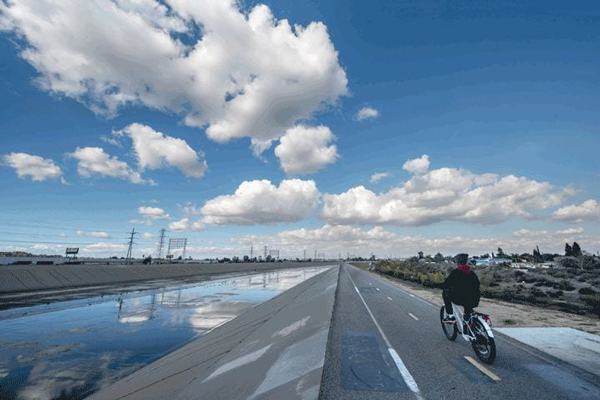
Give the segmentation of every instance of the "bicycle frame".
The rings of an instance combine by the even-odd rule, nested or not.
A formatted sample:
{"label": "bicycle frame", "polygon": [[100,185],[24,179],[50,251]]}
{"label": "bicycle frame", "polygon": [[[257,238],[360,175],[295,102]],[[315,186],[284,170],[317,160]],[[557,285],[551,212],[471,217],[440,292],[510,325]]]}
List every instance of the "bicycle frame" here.
{"label": "bicycle frame", "polygon": [[[457,327],[460,333],[464,340],[469,341],[475,340],[475,335],[471,328],[469,324],[465,324],[464,317],[464,310],[462,307],[452,303],[453,308],[456,321]],[[473,318],[478,318],[482,325],[485,329],[488,337],[493,338],[494,336],[492,331],[489,325],[481,315],[475,312],[474,311]],[[466,325],[468,331],[464,333],[464,326]]]}

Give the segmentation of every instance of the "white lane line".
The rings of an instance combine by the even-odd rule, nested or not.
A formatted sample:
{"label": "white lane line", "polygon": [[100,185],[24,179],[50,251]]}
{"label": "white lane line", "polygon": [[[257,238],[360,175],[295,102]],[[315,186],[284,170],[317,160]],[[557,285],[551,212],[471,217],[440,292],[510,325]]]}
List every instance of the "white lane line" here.
{"label": "white lane line", "polygon": [[362,296],[358,290],[346,267],[344,269],[352,284],[356,290],[362,302],[374,323],[386,345],[390,354],[403,378],[407,386],[415,395],[418,400],[423,400],[423,398],[416,382],[393,347],[385,334]]}
{"label": "white lane line", "polygon": [[369,282],[369,285],[372,285],[372,282]]}
{"label": "white lane line", "polygon": [[502,381],[500,380],[502,379],[482,365],[471,357],[469,356],[465,356],[465,359],[474,366],[480,371],[486,375],[491,379],[496,382]]}
{"label": "white lane line", "polygon": [[411,313],[408,313],[409,316],[413,318],[413,319],[417,321],[419,320],[416,316]]}
{"label": "white lane line", "polygon": [[380,289],[376,287],[376,289],[375,287],[376,291],[380,292]]}
{"label": "white lane line", "polygon": [[392,300],[392,298],[388,296],[387,297],[391,302]]}
{"label": "white lane line", "polygon": [[412,294],[408,294],[410,295],[409,296],[414,297],[416,296]]}

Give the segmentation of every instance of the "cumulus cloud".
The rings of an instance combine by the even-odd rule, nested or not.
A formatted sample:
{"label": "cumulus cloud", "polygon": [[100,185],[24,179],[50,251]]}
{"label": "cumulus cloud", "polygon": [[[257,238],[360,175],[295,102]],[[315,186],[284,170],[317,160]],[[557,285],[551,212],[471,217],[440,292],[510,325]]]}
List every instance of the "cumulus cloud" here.
{"label": "cumulus cloud", "polygon": [[371,176],[370,181],[372,183],[376,183],[385,178],[389,176],[389,173],[376,173]]}
{"label": "cumulus cloud", "polygon": [[564,222],[573,223],[580,223],[585,222],[600,221],[600,205],[596,200],[590,199],[579,205],[571,205],[560,208],[553,213],[553,219]]}
{"label": "cumulus cloud", "polygon": [[338,61],[338,56],[324,23],[313,22],[304,27],[275,17],[267,5],[258,4],[246,12],[236,0],[207,0],[200,2],[176,0],[159,1],[107,0],[84,1],[74,0],[21,0],[0,3],[0,29],[15,32],[22,40],[21,56],[38,71],[37,85],[43,90],[73,98],[99,114],[111,117],[127,105],[138,105],[182,115],[187,126],[206,127],[207,136],[219,142],[244,137],[260,140],[278,139],[287,130],[347,93],[347,76]]}
{"label": "cumulus cloud", "polygon": [[84,231],[78,230],[77,233],[78,236],[90,237],[99,238],[109,239],[110,237],[108,233],[107,232],[99,231]]}
{"label": "cumulus cloud", "polygon": [[565,236],[580,235],[584,233],[584,229],[583,227],[580,227],[576,228],[570,228],[562,230],[559,230],[554,233],[557,235]]}
{"label": "cumulus cloud", "polygon": [[207,168],[207,162],[200,159],[199,155],[184,140],[165,135],[145,125],[135,123],[129,125],[123,129],[113,133],[118,136],[127,136],[131,138],[140,169],[158,169],[165,165],[176,167],[189,177],[199,178],[203,176]]}
{"label": "cumulus cloud", "polygon": [[527,238],[538,237],[543,236],[548,234],[548,231],[544,230],[534,230],[524,229],[525,228],[513,232],[513,236],[519,238]]}
{"label": "cumulus cloud", "polygon": [[97,147],[88,147],[78,148],[72,153],[67,155],[78,160],[78,174],[87,178],[94,176],[107,176],[125,179],[137,184],[154,183],[150,180],[146,180],[141,177],[140,173],[129,167],[126,162],[120,160],[115,156],[112,157],[101,148]]}
{"label": "cumulus cloud", "polygon": [[[416,255],[419,250],[427,254],[434,254],[438,252],[452,255],[462,252],[473,254],[480,254],[489,253],[501,247],[509,253],[518,253],[529,252],[538,245],[543,252],[561,253],[565,245],[563,241],[544,231],[536,231],[545,233],[534,235],[526,235],[512,238],[494,237],[485,237],[475,238],[462,236],[428,237],[420,235],[401,235],[379,226],[368,230],[345,225],[331,225],[327,224],[319,228],[313,229],[305,229],[285,230],[273,235],[247,235],[236,238],[232,241],[246,248],[253,244],[263,243],[272,248],[285,249],[285,257],[302,257],[305,249],[311,257],[315,249],[320,253],[324,253],[329,257],[338,257],[339,252],[344,256],[348,253],[355,255],[368,256],[373,253],[380,257],[386,256],[409,256]],[[592,237],[581,237],[577,240],[583,247],[590,246],[594,248],[600,244],[600,240]]]}
{"label": "cumulus cloud", "polygon": [[180,220],[170,223],[168,227],[169,230],[174,232],[189,231],[200,231],[206,229],[205,225],[200,221],[192,221],[188,218],[184,218]]}
{"label": "cumulus cloud", "polygon": [[336,145],[329,145],[335,138],[329,128],[324,126],[312,127],[299,125],[287,130],[285,135],[280,139],[280,143],[275,149],[275,154],[280,160],[281,166],[284,171],[289,174],[308,174],[313,173],[321,169],[328,164],[334,163],[338,157]]}
{"label": "cumulus cloud", "polygon": [[230,224],[239,225],[269,224],[299,221],[312,213],[318,205],[320,195],[314,181],[308,180],[291,179],[282,181],[278,187],[267,180],[244,181],[232,195],[222,195],[206,202],[201,210],[204,217],[202,222],[217,225],[226,225]]}
{"label": "cumulus cloud", "polygon": [[2,156],[4,164],[14,169],[20,179],[29,175],[33,181],[43,181],[49,179],[54,179],[60,177],[62,173],[61,169],[55,164],[53,160],[44,158],[37,156],[24,153],[13,153],[15,152]]}
{"label": "cumulus cloud", "polygon": [[143,232],[142,235],[143,238],[149,240],[154,239],[156,236],[154,234],[147,232]]}
{"label": "cumulus cloud", "polygon": [[152,220],[165,220],[170,218],[170,216],[164,209],[157,207],[143,206],[139,206],[137,212],[143,217]]}
{"label": "cumulus cloud", "polygon": [[403,169],[413,174],[420,174],[425,173],[429,169],[430,163],[428,155],[424,155],[419,158],[406,161],[403,166]]}
{"label": "cumulus cloud", "polygon": [[[533,213],[559,204],[571,193],[567,190],[557,191],[547,182],[538,182],[527,178],[510,175],[502,177],[492,174],[474,174],[467,170],[450,168],[442,168],[419,175],[415,175],[406,183],[387,192],[378,194],[360,185],[340,194],[327,194],[323,196],[324,205],[320,217],[330,223],[341,224],[362,223],[408,225],[417,226],[431,224],[444,221],[459,221],[473,223],[487,224],[503,222],[512,217],[532,217]],[[415,173],[422,171],[424,167],[414,168],[411,164],[410,169]]]}
{"label": "cumulus cloud", "polygon": [[112,243],[104,243],[97,243],[85,246],[81,250],[81,254],[99,255],[103,255],[105,256],[110,255],[114,255],[126,252],[127,248],[126,244]]}
{"label": "cumulus cloud", "polygon": [[359,121],[370,118],[377,118],[379,115],[379,111],[375,109],[368,107],[366,107],[359,110],[355,118]]}

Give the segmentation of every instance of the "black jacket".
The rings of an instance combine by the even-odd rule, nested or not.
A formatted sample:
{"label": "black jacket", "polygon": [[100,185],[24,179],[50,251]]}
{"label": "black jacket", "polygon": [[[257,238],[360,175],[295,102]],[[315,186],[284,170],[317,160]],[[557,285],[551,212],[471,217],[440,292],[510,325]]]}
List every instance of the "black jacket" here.
{"label": "black jacket", "polygon": [[449,275],[446,279],[443,286],[445,291],[447,291],[451,297],[452,301],[456,304],[464,306],[469,306],[473,308],[478,306],[480,298],[480,283],[476,274],[472,270],[468,274],[455,269]]}

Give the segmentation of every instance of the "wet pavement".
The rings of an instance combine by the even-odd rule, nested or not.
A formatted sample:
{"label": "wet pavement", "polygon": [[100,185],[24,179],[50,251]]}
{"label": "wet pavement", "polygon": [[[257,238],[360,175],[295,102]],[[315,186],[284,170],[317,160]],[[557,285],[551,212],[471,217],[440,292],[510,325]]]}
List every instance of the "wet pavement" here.
{"label": "wet pavement", "polygon": [[302,269],[282,270],[151,290],[130,292],[68,301],[46,305],[0,311],[0,399],[76,399],[85,397],[185,344],[194,338],[236,317],[249,308],[267,300],[328,268],[323,266]]}

